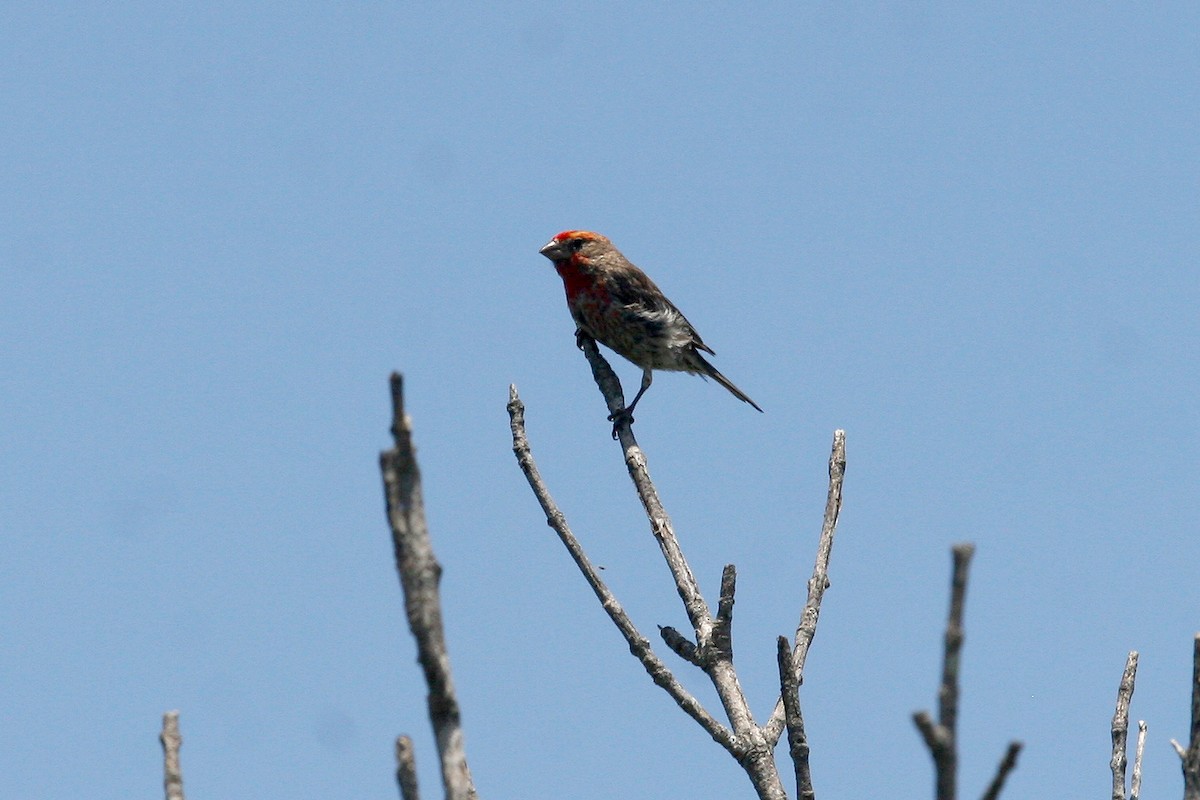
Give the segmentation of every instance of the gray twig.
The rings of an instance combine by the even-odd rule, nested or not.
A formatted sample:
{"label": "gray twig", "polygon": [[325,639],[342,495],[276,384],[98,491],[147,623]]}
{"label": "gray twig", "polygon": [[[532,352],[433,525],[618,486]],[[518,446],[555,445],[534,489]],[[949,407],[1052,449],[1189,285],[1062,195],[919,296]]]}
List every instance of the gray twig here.
{"label": "gray twig", "polygon": [[[807,585],[807,598],[795,636],[792,661],[798,684],[803,684],[803,672],[806,658],[816,631],[823,594],[829,586],[828,570],[836,528],[842,502],[842,488],[846,464],[845,431],[835,430],[828,466],[829,482],[820,538],[812,575]],[[777,702],[764,729],[768,742],[773,746],[778,742],[785,725],[782,696]]]}
{"label": "gray twig", "polygon": [[696,645],[671,626],[658,626],[660,634],[665,644],[679,657],[695,666],[700,667],[701,665]]}
{"label": "gray twig", "polygon": [[1147,731],[1147,723],[1143,720],[1138,721],[1138,735],[1134,763],[1132,773],[1130,800],[1139,800],[1141,795],[1142,765],[1144,748]]}
{"label": "gray twig", "polygon": [[1189,745],[1186,749],[1177,741],[1172,738],[1171,743],[1181,759],[1184,782],[1184,800],[1200,800],[1200,632],[1194,638],[1192,691],[1191,702],[1191,719]]}
{"label": "gray twig", "polygon": [[546,516],[547,523],[557,534],[609,616],[627,642],[631,652],[642,664],[654,682],[665,690],[680,707],[699,724],[716,741],[737,758],[742,750],[733,732],[710,715],[703,707],[678,681],[670,670],[653,651],[649,640],[641,634],[588,558],[581,545],[571,530],[564,515],[551,496],[532,456],[525,425],[524,406],[514,386],[510,386],[508,409],[513,440],[513,449],[519,464]]}
{"label": "gray twig", "polygon": [[789,752],[794,768],[798,800],[814,800],[815,794],[812,783],[809,757],[810,749],[806,736],[799,697],[799,676],[794,664],[794,658],[791,647],[786,636],[779,636],[777,640],[777,656],[785,721],[788,738]]}
{"label": "gray twig", "polygon": [[1112,751],[1110,766],[1112,773],[1112,800],[1125,800],[1127,759],[1127,741],[1130,705],[1134,691],[1138,657],[1137,651],[1129,651],[1119,686],[1115,710],[1111,727]]}
{"label": "gray twig", "polygon": [[166,800],[184,800],[183,782],[179,754],[182,743],[182,738],[179,726],[179,711],[169,711],[164,714],[162,730],[159,737],[163,749],[164,759],[164,791]]}
{"label": "gray twig", "polygon": [[999,765],[995,776],[982,797],[982,800],[997,800],[1008,775],[1016,766],[1019,753],[1023,745],[1018,740],[1009,743],[1006,753]]}
{"label": "gray twig", "polygon": [[[637,443],[628,417],[620,417],[616,428],[625,458],[626,466],[651,525],[651,529],[675,581],[676,588],[695,631],[697,646],[703,651],[710,645],[712,623],[710,612],[691,570],[678,544],[671,521],[664,510],[649,475],[645,457]],[[610,412],[614,413],[624,408],[623,393],[617,376],[590,337],[581,336],[579,341]]]}
{"label": "gray twig", "polygon": [[956,792],[957,753],[956,738],[961,650],[965,637],[963,622],[965,607],[965,595],[970,561],[975,548],[970,542],[953,546],[953,572],[951,584],[951,600],[944,640],[944,654],[940,688],[938,694],[938,719],[936,724],[928,712],[922,711],[914,714],[913,719],[931,753],[935,767],[935,797],[939,800],[954,800]]}
{"label": "gray twig", "polygon": [[[738,759],[762,797],[784,797],[772,753],[774,742],[767,741],[763,729],[757,725],[734,669],[731,654],[713,646],[713,618],[678,542],[673,526],[662,504],[649,474],[645,457],[637,443],[630,425],[626,419],[616,426],[627,469],[650,524],[651,529],[675,582],[677,590],[694,630],[699,662],[715,689],[734,733],[742,745]],[[624,407],[619,381],[592,339],[584,335],[578,340],[611,413]]]}
{"label": "gray twig", "polygon": [[[674,529],[650,478],[645,457],[637,443],[628,418],[620,415],[613,429],[620,442],[626,467],[648,519],[652,533],[661,550],[693,629],[695,649],[676,631],[663,628],[663,635],[673,650],[702,669],[713,684],[729,722],[729,729],[721,727],[719,735],[731,737],[728,749],[747,773],[760,798],[786,798],[773,757],[774,740],[767,740],[764,728],[757,725],[734,670],[728,624],[722,631],[714,631],[715,621],[679,545]],[[589,363],[595,380],[610,411],[615,414],[624,408],[623,393],[618,379],[592,338],[578,335],[577,341]],[[727,623],[732,613],[734,572],[730,568],[722,578],[721,623]],[[514,421],[514,450],[521,456],[517,443],[517,429]],[[699,721],[699,705],[693,710],[685,709]],[[718,733],[706,724],[706,729],[717,739]],[[543,509],[552,516],[543,499]],[[515,404],[510,399],[510,416]]]}
{"label": "gray twig", "polygon": [[380,462],[385,492],[387,516],[391,530],[397,567],[404,596],[408,624],[417,644],[418,656],[428,688],[428,709],[440,757],[443,784],[448,800],[473,800],[477,795],[467,762],[459,707],[454,687],[442,620],[438,587],[442,570],[434,555],[424,513],[419,471],[413,446],[411,421],[404,411],[403,379],[394,372],[390,379],[393,412],[392,431],[394,447],[381,453]]}
{"label": "gray twig", "polygon": [[732,635],[732,619],[736,587],[736,568],[732,563],[724,566],[720,587],[717,616],[714,622],[711,646],[715,656],[732,660],[733,656]]}
{"label": "gray twig", "polygon": [[395,745],[396,769],[396,777],[400,793],[401,800],[419,800],[419,794],[413,744],[412,739],[406,735],[397,737]]}

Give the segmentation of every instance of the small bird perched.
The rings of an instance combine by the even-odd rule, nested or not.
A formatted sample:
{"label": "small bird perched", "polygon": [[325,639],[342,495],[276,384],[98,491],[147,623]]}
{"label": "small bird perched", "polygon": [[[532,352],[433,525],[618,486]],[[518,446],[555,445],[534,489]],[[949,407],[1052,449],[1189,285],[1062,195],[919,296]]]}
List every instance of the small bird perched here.
{"label": "small bird perched", "polygon": [[701,353],[716,354],[702,340],[685,317],[646,274],[624,257],[607,238],[594,232],[569,230],[558,234],[538,251],[553,262],[556,270],[563,280],[569,310],[578,328],[577,334],[591,337],[643,369],[641,386],[631,404],[608,418],[615,421],[624,416],[633,421],[632,412],[653,381],[653,369],[679,371],[711,377],[737,397],[761,412],[761,408],[706,360]]}

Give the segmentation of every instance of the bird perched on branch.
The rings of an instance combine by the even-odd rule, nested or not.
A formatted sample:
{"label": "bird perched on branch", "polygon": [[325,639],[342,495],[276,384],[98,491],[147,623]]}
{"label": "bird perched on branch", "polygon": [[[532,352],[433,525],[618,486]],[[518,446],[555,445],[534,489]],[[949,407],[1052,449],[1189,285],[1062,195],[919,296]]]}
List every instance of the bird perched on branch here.
{"label": "bird perched on branch", "polygon": [[578,329],[577,334],[591,337],[643,369],[641,386],[631,404],[608,418],[616,423],[626,416],[631,423],[634,408],[652,383],[654,370],[682,371],[712,378],[741,400],[762,411],[757,404],[707,361],[700,351],[713,355],[714,351],[705,344],[686,318],[645,273],[624,257],[608,238],[594,232],[570,230],[555,235],[539,252],[552,261],[564,284],[568,307]]}

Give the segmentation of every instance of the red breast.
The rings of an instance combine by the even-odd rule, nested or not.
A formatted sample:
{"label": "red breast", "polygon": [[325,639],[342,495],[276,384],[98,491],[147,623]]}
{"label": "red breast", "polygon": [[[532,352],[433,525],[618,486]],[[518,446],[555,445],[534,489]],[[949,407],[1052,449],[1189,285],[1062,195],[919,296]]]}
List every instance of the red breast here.
{"label": "red breast", "polygon": [[570,258],[555,262],[554,267],[563,280],[567,298],[572,299],[581,294],[589,295],[595,297],[601,295],[608,296],[601,284],[596,280],[594,275],[587,272],[583,269],[583,259],[576,255]]}

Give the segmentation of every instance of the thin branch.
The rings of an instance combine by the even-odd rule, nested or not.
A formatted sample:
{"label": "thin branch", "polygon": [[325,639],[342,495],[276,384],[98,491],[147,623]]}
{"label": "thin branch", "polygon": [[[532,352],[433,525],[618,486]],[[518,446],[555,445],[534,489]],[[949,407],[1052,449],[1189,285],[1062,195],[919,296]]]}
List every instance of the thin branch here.
{"label": "thin branch", "polygon": [[920,711],[913,714],[913,720],[927,746],[934,755],[935,763],[939,752],[946,750],[952,743],[947,731],[935,722],[928,711]]}
{"label": "thin branch", "polygon": [[974,544],[959,544],[953,548],[954,559],[951,604],[944,641],[945,656],[943,664],[942,685],[939,691],[939,723],[951,731],[952,736],[956,736],[959,690],[959,681],[962,648],[965,638],[964,622],[966,590],[970,560],[974,552]]}
{"label": "thin branch", "polygon": [[963,621],[965,609],[965,597],[969,565],[975,548],[970,542],[953,546],[953,571],[951,585],[951,599],[944,639],[944,652],[941,682],[938,694],[938,720],[936,725],[927,711],[914,714],[914,721],[931,753],[936,769],[936,800],[954,800],[956,793],[957,752],[956,739],[961,651],[965,636]]}
{"label": "thin branch", "polygon": [[438,585],[442,570],[434,555],[424,514],[419,472],[413,447],[411,419],[404,412],[403,379],[394,372],[390,379],[393,413],[391,429],[395,444],[393,448],[381,453],[380,462],[385,492],[387,515],[392,534],[396,563],[404,596],[408,624],[417,644],[418,656],[428,688],[428,709],[440,757],[443,783],[447,800],[472,800],[477,796],[466,758],[459,706],[454,687],[442,620]]}
{"label": "thin branch", "polygon": [[1191,702],[1191,720],[1189,746],[1186,750],[1173,738],[1171,743],[1181,759],[1184,782],[1184,800],[1200,800],[1200,632],[1194,638],[1192,691]]}
{"label": "thin branch", "polygon": [[[713,684],[734,733],[741,739],[745,748],[739,760],[759,790],[768,784],[780,785],[771,753],[774,743],[764,739],[763,730],[757,725],[733,667],[731,658],[713,649],[713,620],[690,567],[680,547],[671,521],[662,505],[647,468],[646,458],[638,445],[628,422],[619,419],[616,427],[628,472],[650,523],[651,529],[675,582],[677,590],[694,630],[700,664]],[[610,411],[624,407],[619,381],[591,337],[581,336],[579,342]]]}
{"label": "thin branch", "polygon": [[702,666],[697,650],[696,645],[671,626],[658,626],[660,634],[665,644],[680,658],[698,667]]}
{"label": "thin branch", "polygon": [[[613,432],[619,437],[627,469],[647,516],[653,534],[667,563],[695,634],[698,661],[715,688],[738,744],[737,760],[746,772],[760,798],[786,798],[773,757],[774,741],[767,741],[763,729],[756,724],[728,653],[713,647],[713,619],[679,544],[672,525],[650,478],[645,457],[637,443],[627,417],[619,416]],[[579,336],[577,340],[588,361],[597,384],[611,412],[615,413],[625,407],[619,381],[591,337]]]}
{"label": "thin branch", "polygon": [[665,690],[680,707],[699,724],[716,741],[737,758],[741,757],[742,749],[732,731],[710,715],[696,699],[679,683],[670,670],[652,650],[649,640],[640,633],[590,561],[549,492],[533,459],[525,427],[524,406],[514,386],[510,386],[508,410],[516,458],[546,516],[547,523],[558,535],[608,615],[626,640],[632,653],[642,664],[654,682]]}
{"label": "thin branch", "polygon": [[1145,741],[1147,732],[1147,723],[1143,720],[1138,721],[1138,735],[1134,763],[1132,773],[1132,778],[1130,796],[1130,800],[1139,800],[1141,795],[1142,765]]}
{"label": "thin branch", "polygon": [[995,776],[982,797],[982,800],[997,800],[1009,773],[1014,769],[1017,763],[1017,758],[1023,746],[1018,740],[1009,743],[1006,753],[999,765]]}
{"label": "thin branch", "polygon": [[166,800],[184,800],[184,794],[179,752],[182,745],[182,738],[179,726],[179,711],[169,711],[164,714],[162,731],[159,738],[164,752],[164,791]]}
{"label": "thin branch", "polygon": [[1119,686],[1116,704],[1111,728],[1112,752],[1110,763],[1112,774],[1112,800],[1125,800],[1127,757],[1127,740],[1129,717],[1129,708],[1134,691],[1138,657],[1137,651],[1129,651]]}
{"label": "thin branch", "polygon": [[809,757],[810,749],[806,736],[799,697],[799,677],[795,666],[791,647],[786,637],[780,636],[777,640],[777,657],[785,722],[788,735],[789,754],[793,762],[798,800],[814,800],[815,796],[812,781]]}
{"label": "thin branch", "polygon": [[713,626],[713,632],[711,644],[714,656],[732,660],[733,656],[732,639],[732,618],[736,587],[736,569],[733,564],[729,564],[724,567],[722,575],[718,605],[718,613]]}
{"label": "thin branch", "polygon": [[[619,418],[616,427],[628,471],[650,522],[653,535],[658,543],[676,584],[676,588],[695,632],[697,645],[702,651],[707,648],[711,637],[712,622],[709,609],[701,594],[693,574],[678,544],[671,521],[662,506],[648,472],[645,458],[636,441],[628,418]],[[593,375],[611,413],[619,412],[625,406],[619,379],[597,347],[596,342],[586,335],[579,337],[580,345],[590,365]]]}
{"label": "thin branch", "polygon": [[[808,652],[815,634],[824,592],[829,587],[828,570],[836,527],[842,503],[842,488],[846,464],[845,431],[835,430],[828,467],[829,479],[826,504],[816,558],[812,575],[807,585],[807,598],[795,636],[792,659],[798,683],[803,684],[803,672]],[[778,742],[785,725],[782,696],[777,702],[764,728],[768,742],[773,746]]]}
{"label": "thin branch", "polygon": [[396,770],[396,777],[400,793],[401,800],[419,800],[419,794],[413,744],[412,739],[406,735],[398,736],[395,744]]}

